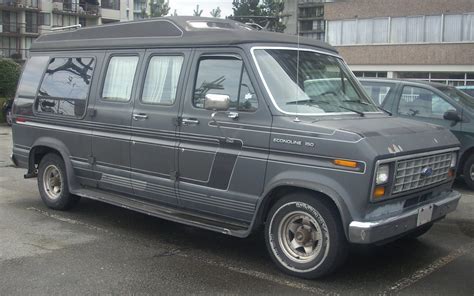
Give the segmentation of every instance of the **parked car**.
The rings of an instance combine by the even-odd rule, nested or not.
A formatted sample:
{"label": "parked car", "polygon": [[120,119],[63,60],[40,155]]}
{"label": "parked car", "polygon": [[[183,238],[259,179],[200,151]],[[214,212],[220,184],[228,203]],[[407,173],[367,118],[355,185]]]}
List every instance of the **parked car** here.
{"label": "parked car", "polygon": [[468,85],[466,86],[457,86],[456,88],[471,96],[472,97],[474,97],[474,85]]}
{"label": "parked car", "polygon": [[458,173],[463,176],[466,183],[471,189],[474,189],[474,140],[473,136],[474,130],[474,98],[459,90],[454,87],[443,84],[408,80],[384,79],[360,79],[361,83],[372,98],[377,104],[394,115],[404,118],[412,119],[443,126],[450,129],[456,136],[461,143],[460,160],[458,163]]}
{"label": "parked car", "polygon": [[2,113],[5,120],[8,125],[11,126],[12,122],[12,115],[11,108],[12,110],[13,99],[7,99],[4,103],[2,107]]}
{"label": "parked car", "polygon": [[349,243],[364,244],[381,243],[405,236],[419,236],[457,207],[461,195],[452,189],[459,146],[458,140],[446,129],[427,124],[389,116],[372,103],[335,49],[316,40],[253,30],[235,21],[190,17],[171,17],[116,24],[41,35],[32,45],[14,102],[13,113],[13,163],[27,169],[26,178],[37,177],[40,195],[45,204],[52,209],[65,210],[75,205],[80,197],[91,198],[166,219],[238,237],[245,237],[263,226],[268,251],[275,264],[289,274],[306,278],[315,278],[331,272],[345,260]]}

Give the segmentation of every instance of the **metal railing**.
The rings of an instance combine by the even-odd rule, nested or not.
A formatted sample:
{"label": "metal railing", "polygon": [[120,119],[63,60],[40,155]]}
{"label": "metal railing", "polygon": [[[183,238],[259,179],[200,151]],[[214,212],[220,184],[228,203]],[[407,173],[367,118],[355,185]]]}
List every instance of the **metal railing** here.
{"label": "metal railing", "polygon": [[[71,14],[87,15],[92,16],[100,16],[100,6],[87,3],[79,3],[70,1],[58,0],[53,0],[53,11],[58,12],[63,12]],[[62,6],[55,6],[54,3],[62,3]]]}
{"label": "metal railing", "polygon": [[23,60],[29,57],[29,50],[27,49],[6,48],[1,48],[0,46],[0,58],[10,58],[16,60]]}
{"label": "metal railing", "polygon": [[6,6],[18,8],[32,8],[36,9],[39,8],[38,4],[38,0],[0,0],[0,6]]}

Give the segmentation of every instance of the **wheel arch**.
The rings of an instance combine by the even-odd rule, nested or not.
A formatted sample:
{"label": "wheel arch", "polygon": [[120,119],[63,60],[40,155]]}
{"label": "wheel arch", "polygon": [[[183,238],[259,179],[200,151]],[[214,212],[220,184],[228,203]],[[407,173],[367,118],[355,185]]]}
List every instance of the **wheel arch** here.
{"label": "wheel arch", "polygon": [[73,177],[74,175],[72,164],[69,160],[70,153],[66,145],[57,139],[49,137],[43,137],[36,140],[32,146],[29,153],[28,166],[28,174],[34,174],[36,170],[36,167],[44,156],[49,153],[55,153],[59,155],[63,159],[66,170],[68,186],[69,186],[70,190],[73,190],[79,186]]}
{"label": "wheel arch", "polygon": [[301,180],[288,179],[282,180],[273,184],[266,189],[262,199],[259,200],[256,208],[256,212],[252,227],[252,230],[256,230],[264,224],[268,213],[272,206],[281,198],[287,194],[294,192],[301,191],[308,192],[318,198],[324,199],[334,206],[337,211],[340,220],[344,229],[345,235],[347,238],[348,226],[352,217],[348,208],[342,197],[333,189],[323,184],[312,182],[306,182]]}
{"label": "wheel arch", "polygon": [[464,151],[463,151],[461,156],[459,159],[458,170],[458,174],[463,172],[465,163],[467,162],[468,158],[472,155],[474,155],[474,146],[472,146],[470,147]]}

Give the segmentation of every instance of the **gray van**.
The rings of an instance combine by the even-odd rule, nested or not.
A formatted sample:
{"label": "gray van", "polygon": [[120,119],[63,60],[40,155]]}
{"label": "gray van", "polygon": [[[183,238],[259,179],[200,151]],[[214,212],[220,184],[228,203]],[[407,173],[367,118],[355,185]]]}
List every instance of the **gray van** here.
{"label": "gray van", "polygon": [[25,178],[37,177],[40,196],[48,207],[59,210],[70,209],[82,197],[101,201],[158,217],[238,237],[244,237],[263,228],[269,254],[278,267],[287,273],[304,278],[314,278],[330,273],[344,261],[350,243],[363,244],[383,243],[405,236],[416,237],[427,231],[434,223],[456,209],[461,195],[452,189],[459,146],[457,139],[445,128],[389,116],[375,106],[334,48],[314,40],[281,34],[255,31],[243,24],[228,20],[185,17],[172,17],[101,26],[43,35],[34,42],[20,81],[13,108],[13,162],[27,170]]}
{"label": "gray van", "polygon": [[421,81],[390,79],[374,79],[366,78],[360,80],[365,89],[376,103],[386,110],[390,112],[395,116],[440,125],[450,129],[453,134],[457,137],[461,144],[461,148],[459,152],[458,171],[458,175],[462,175],[467,185],[474,190],[474,140],[473,136],[474,130],[474,98],[452,86],[444,84]]}

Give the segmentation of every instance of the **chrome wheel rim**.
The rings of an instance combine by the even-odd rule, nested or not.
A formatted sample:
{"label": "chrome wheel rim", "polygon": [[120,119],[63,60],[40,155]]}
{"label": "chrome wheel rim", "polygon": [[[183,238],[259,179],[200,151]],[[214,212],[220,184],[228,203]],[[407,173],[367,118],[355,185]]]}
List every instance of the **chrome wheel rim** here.
{"label": "chrome wheel rim", "polygon": [[60,196],[62,191],[62,177],[58,168],[54,165],[49,165],[45,170],[43,176],[43,187],[49,199],[53,200],[57,200]]}
{"label": "chrome wheel rim", "polygon": [[281,221],[278,227],[278,231],[280,238],[280,246],[288,258],[297,263],[306,263],[315,259],[321,252],[324,238],[321,225],[317,222],[315,218],[305,212],[299,211],[287,214]]}
{"label": "chrome wheel rim", "polygon": [[469,171],[470,173],[470,179],[474,181],[474,164],[472,165],[471,166]]}
{"label": "chrome wheel rim", "polygon": [[12,114],[10,110],[9,110],[6,115],[6,120],[7,124],[11,125],[12,123]]}

